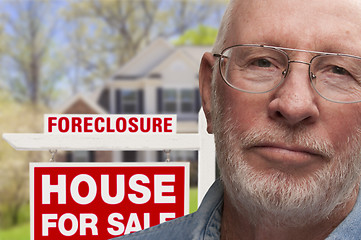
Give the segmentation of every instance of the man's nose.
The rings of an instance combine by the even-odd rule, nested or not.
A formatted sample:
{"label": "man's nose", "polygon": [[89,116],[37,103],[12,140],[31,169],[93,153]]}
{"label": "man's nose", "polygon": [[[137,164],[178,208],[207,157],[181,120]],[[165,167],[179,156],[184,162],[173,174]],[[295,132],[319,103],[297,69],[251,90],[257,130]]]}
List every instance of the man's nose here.
{"label": "man's nose", "polygon": [[319,110],[316,101],[317,94],[312,87],[310,81],[308,74],[308,66],[298,63],[305,63],[301,62],[295,61],[290,64],[290,69],[282,85],[276,89],[269,104],[269,114],[272,119],[283,122],[288,125],[292,126],[301,123],[311,123],[315,122],[319,115]]}

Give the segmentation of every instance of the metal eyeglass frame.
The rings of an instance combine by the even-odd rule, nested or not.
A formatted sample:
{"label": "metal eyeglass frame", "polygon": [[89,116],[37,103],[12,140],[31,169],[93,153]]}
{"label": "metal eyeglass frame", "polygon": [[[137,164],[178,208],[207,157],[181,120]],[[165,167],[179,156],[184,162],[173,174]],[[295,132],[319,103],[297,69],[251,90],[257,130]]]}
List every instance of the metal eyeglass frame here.
{"label": "metal eyeglass frame", "polygon": [[[274,46],[258,44],[236,44],[238,45],[233,45],[222,50],[220,54],[214,53],[213,56],[220,59],[223,58],[227,58],[227,56],[223,55],[226,51],[232,48],[241,46],[250,47],[258,47],[272,49],[277,51],[281,53],[287,57],[287,67],[282,73],[283,77],[281,81],[272,88],[266,91],[260,92],[254,92],[241,89],[234,86],[229,82],[227,80],[223,75],[221,68],[221,61],[218,62],[220,74],[223,80],[226,84],[232,88],[242,92],[258,94],[266,93],[271,91],[275,89],[281,85],[285,80],[287,76],[289,71],[289,67],[290,63],[297,63],[304,64],[308,65],[308,73],[310,81],[312,88],[316,91],[318,95],[327,100],[332,102],[348,104],[349,103],[356,103],[361,102],[361,99],[356,101],[346,102],[333,100],[326,97],[321,94],[314,85],[312,80],[317,77],[311,72],[311,65],[314,60],[315,59],[321,56],[344,56],[354,58],[361,60],[361,57],[353,55],[348,54],[336,53],[332,53],[316,51],[298,49]],[[286,51],[292,51],[317,54],[311,58],[310,62],[301,61],[297,60],[290,60],[289,56]]]}

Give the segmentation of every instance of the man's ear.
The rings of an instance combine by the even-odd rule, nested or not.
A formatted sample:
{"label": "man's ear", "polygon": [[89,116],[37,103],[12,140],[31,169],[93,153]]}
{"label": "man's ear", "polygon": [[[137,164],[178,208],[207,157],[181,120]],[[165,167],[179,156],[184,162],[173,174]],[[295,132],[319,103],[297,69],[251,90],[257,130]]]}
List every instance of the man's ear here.
{"label": "man's ear", "polygon": [[212,80],[214,61],[215,61],[213,55],[208,52],[203,55],[200,66],[199,75],[199,87],[202,103],[203,110],[205,114],[207,122],[207,130],[209,134],[213,133],[212,118],[211,120],[212,103],[211,99],[212,91]]}

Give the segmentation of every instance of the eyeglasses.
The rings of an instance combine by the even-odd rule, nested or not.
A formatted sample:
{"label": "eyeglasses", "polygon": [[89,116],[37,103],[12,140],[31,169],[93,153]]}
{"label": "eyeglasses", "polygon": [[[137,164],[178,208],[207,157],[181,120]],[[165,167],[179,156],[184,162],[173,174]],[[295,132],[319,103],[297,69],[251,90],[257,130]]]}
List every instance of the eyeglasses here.
{"label": "eyeglasses", "polygon": [[[285,79],[289,71],[289,67],[290,63],[299,63],[308,65],[310,82],[314,89],[319,95],[327,100],[338,103],[352,103],[361,102],[361,57],[344,54],[319,52],[270,46],[250,44],[243,44],[229,47],[225,49],[219,54],[214,54],[214,57],[220,58],[219,63],[219,67],[221,75],[226,84],[235,89],[243,92],[252,93],[265,93],[271,91],[281,85]],[[311,53],[313,56],[310,62],[291,60],[285,51],[291,51]]]}

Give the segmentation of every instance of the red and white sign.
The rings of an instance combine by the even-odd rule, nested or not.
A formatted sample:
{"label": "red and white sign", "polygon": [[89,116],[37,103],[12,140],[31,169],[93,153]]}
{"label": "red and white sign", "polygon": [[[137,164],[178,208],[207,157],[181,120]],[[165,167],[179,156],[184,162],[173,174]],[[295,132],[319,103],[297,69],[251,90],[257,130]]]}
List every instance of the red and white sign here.
{"label": "red and white sign", "polygon": [[176,133],[176,115],[124,115],[104,114],[100,115],[80,114],[44,114],[44,133],[82,133],[88,134],[103,133],[109,134],[116,133],[114,134],[125,133],[149,134],[158,133],[165,134]]}
{"label": "red and white sign", "polygon": [[99,240],[108,239],[140,230],[188,214],[189,202],[189,163],[141,163],[134,164],[126,163],[30,163],[30,188],[31,210],[31,240],[43,239],[56,240],[68,239],[87,240],[95,239]]}

